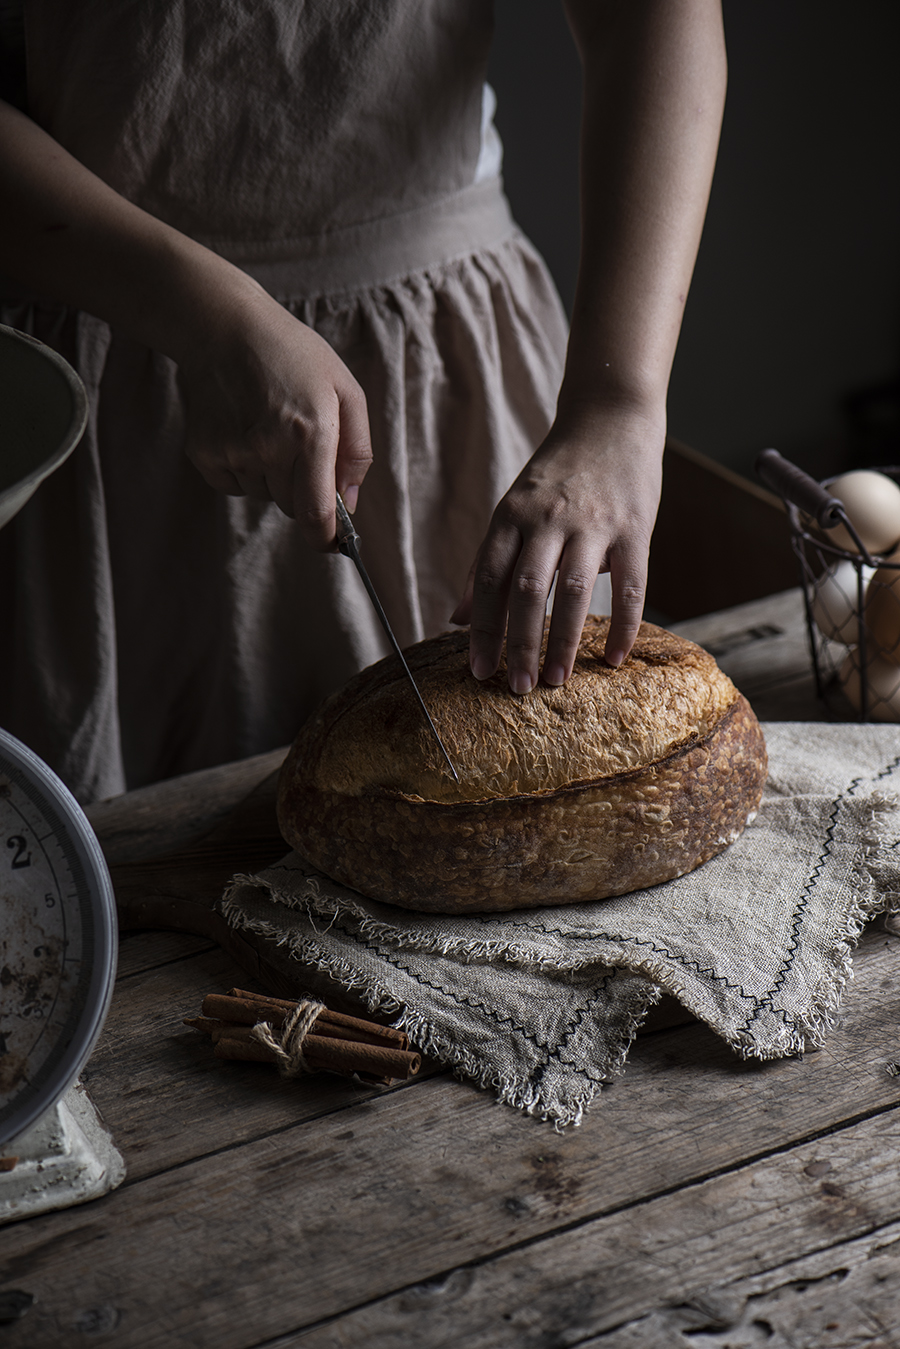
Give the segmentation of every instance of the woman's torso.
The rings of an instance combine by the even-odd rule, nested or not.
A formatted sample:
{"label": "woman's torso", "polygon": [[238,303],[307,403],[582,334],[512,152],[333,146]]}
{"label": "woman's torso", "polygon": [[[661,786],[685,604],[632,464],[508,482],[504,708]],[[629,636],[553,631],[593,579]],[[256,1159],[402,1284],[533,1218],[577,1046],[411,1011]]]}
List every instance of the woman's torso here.
{"label": "woman's torso", "polygon": [[491,0],[252,0],[25,0],[29,113],[76,157],[127,198],[179,229],[203,241],[288,240],[410,210],[472,184],[481,148],[482,92],[492,25]]}

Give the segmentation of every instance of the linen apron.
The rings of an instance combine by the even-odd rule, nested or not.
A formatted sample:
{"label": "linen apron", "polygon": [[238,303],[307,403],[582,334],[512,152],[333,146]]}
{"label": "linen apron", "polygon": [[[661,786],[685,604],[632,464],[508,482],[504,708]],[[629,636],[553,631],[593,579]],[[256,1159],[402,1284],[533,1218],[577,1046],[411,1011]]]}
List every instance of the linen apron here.
{"label": "linen apron", "polygon": [[[77,158],[130,200],[239,265],[336,350],[367,393],[374,457],[355,515],[366,563],[401,646],[446,629],[495,505],[552,422],[565,353],[565,317],[543,262],[512,222],[499,179],[480,174],[483,87],[492,20],[488,0],[253,0],[25,0],[29,114]],[[74,365],[88,389],[91,416],[81,445],[0,535],[5,610],[0,682],[0,724],[40,753],[83,802],[288,743],[320,700],[389,649],[354,569],[343,556],[314,554],[275,504],[221,495],[208,486],[182,452],[183,408],[172,361],[116,334],[98,319],[0,282],[0,320],[46,341]]]}

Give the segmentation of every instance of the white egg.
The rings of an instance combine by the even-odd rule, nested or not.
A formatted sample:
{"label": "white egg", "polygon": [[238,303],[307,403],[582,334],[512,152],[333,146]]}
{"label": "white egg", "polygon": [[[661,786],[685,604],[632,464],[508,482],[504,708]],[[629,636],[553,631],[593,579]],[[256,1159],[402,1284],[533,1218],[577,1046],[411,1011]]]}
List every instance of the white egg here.
{"label": "white egg", "polygon": [[[868,715],[871,719],[883,721],[900,721],[900,666],[877,656],[867,662]],[[849,652],[841,667],[840,682],[851,704],[859,711],[861,707],[861,692],[858,653],[854,650]]]}
{"label": "white egg", "polygon": [[[829,494],[842,502],[849,518],[870,554],[883,555],[893,550],[900,540],[900,486],[886,475],[870,470],[859,470],[842,475],[827,487]],[[858,551],[848,531],[843,525],[825,533],[829,541],[850,552]]]}
{"label": "white egg", "polygon": [[[886,566],[875,570],[867,587],[865,614],[872,645],[872,655],[878,654],[896,665],[900,665],[900,566]],[[900,553],[893,553],[886,561],[900,565]]]}
{"label": "white egg", "polygon": [[[853,646],[859,639],[858,628],[858,597],[857,567],[852,561],[842,560],[827,570],[814,583],[811,604],[812,617],[821,633],[832,640]],[[863,566],[863,594],[866,594],[866,585],[876,569]]]}

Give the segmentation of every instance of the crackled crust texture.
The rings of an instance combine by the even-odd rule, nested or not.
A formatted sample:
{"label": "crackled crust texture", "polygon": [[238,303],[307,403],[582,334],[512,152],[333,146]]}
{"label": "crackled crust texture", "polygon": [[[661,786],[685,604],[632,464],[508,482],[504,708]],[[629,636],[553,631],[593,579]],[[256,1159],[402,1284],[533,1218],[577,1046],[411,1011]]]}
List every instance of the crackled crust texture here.
{"label": "crackled crust texture", "polygon": [[745,700],[702,648],[645,623],[630,657],[618,671],[607,668],[601,657],[609,620],[591,617],[587,623],[573,677],[562,689],[539,688],[524,698],[509,693],[503,669],[487,684],[473,680],[467,665],[468,634],[454,633],[416,645],[405,655],[462,781],[458,788],[446,770],[393,657],[365,670],[325,704],[301,731],[283,767],[279,790],[279,821],[285,839],[321,871],[373,898],[413,909],[440,912],[494,911],[603,898],[658,883],[691,870],[736,839],[759,802],[766,773],[765,747],[758,722]]}

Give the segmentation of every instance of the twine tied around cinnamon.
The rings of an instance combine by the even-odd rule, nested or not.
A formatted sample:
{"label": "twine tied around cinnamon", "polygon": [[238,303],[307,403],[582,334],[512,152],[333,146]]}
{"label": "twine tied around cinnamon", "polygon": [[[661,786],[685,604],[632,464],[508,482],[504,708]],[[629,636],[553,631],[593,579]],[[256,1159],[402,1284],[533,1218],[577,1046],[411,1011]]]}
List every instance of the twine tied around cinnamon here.
{"label": "twine tied around cinnamon", "polygon": [[325,1009],[324,1004],[311,1000],[301,1000],[286,1017],[280,1031],[280,1035],[276,1036],[270,1023],[266,1021],[256,1023],[250,1032],[251,1036],[267,1047],[275,1055],[279,1074],[286,1078],[292,1078],[304,1073],[315,1071],[304,1057],[303,1046],[317,1019]]}
{"label": "twine tied around cinnamon", "polygon": [[272,1063],[288,1076],[324,1071],[355,1075],[384,1085],[394,1080],[406,1080],[421,1070],[421,1054],[409,1049],[407,1033],[330,1009],[325,1005],[310,999],[286,1000],[233,988],[228,994],[208,994],[203,998],[200,1017],[185,1018],[185,1023],[210,1036],[218,1059]]}

